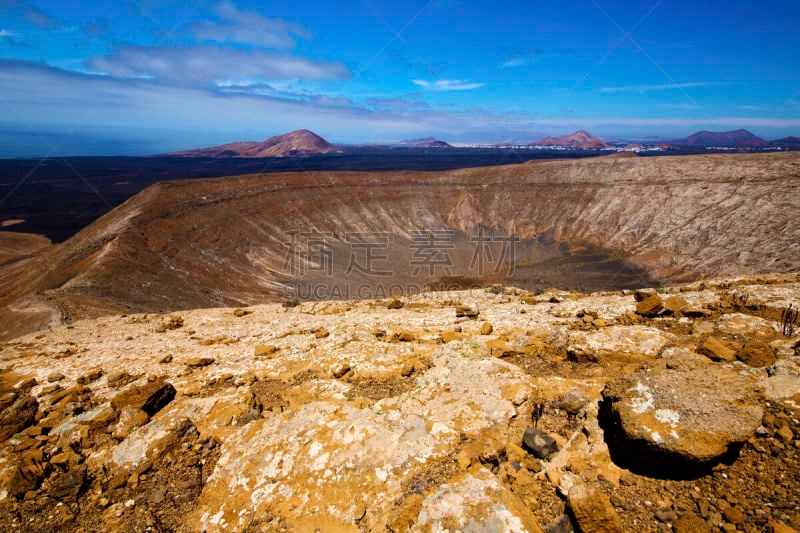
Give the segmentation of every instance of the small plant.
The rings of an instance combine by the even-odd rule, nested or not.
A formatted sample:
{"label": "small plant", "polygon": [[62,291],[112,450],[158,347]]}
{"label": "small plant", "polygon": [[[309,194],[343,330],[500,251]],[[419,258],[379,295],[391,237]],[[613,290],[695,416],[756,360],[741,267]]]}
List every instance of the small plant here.
{"label": "small plant", "polygon": [[785,337],[793,337],[795,327],[798,325],[798,318],[800,318],[800,310],[797,308],[793,308],[791,302],[788,307],[782,311],[781,318],[781,322],[782,332]]}
{"label": "small plant", "polygon": [[538,428],[539,421],[544,414],[546,406],[545,402],[537,401],[534,405],[531,415],[534,426],[534,428]]}

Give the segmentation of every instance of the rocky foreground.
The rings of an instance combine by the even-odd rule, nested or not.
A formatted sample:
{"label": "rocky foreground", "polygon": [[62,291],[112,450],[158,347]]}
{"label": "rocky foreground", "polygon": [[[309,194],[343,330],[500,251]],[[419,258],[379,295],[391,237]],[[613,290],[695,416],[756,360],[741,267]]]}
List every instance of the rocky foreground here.
{"label": "rocky foreground", "polygon": [[515,531],[793,531],[800,527],[800,328],[793,312],[800,301],[800,276],[786,275],[709,281],[665,290],[584,294],[551,290],[537,293],[499,287],[454,293],[429,293],[397,300],[310,303],[190,311],[169,315],[124,315],[77,322],[0,344],[0,529],[4,531]]}

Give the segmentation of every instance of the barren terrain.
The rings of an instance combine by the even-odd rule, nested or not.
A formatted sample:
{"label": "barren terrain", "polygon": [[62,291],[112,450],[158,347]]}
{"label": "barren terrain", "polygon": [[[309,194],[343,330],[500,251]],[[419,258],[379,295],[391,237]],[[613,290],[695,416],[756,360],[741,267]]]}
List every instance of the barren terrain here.
{"label": "barren terrain", "polygon": [[[795,221],[800,208],[800,156],[792,153],[645,158],[605,158],[531,162],[519,165],[440,172],[305,172],[157,183],[66,241],[0,267],[0,336],[8,338],[63,321],[123,312],[163,312],[201,307],[246,305],[290,299],[344,299],[378,297],[397,291],[414,292],[434,288],[504,283],[534,290],[553,286],[595,290],[655,285],[717,275],[797,271],[800,266],[800,228]],[[484,269],[474,261],[481,230],[491,239]],[[370,252],[357,239],[375,235],[392,241]],[[445,236],[426,250],[420,243],[420,232]],[[370,269],[352,269],[353,259],[363,264],[367,253],[380,258]],[[517,235],[513,260],[502,252],[503,242]],[[425,260],[449,258],[437,268]]]}
{"label": "barren terrain", "polygon": [[0,529],[34,531],[445,531],[719,531],[795,531],[800,525],[797,488],[800,481],[800,336],[780,319],[789,305],[800,302],[800,281],[796,275],[707,280],[671,289],[585,294],[554,290],[536,294],[514,288],[428,293],[397,300],[304,302],[292,308],[274,304],[241,309],[199,309],[169,315],[133,314],[78,321],[0,344]]}

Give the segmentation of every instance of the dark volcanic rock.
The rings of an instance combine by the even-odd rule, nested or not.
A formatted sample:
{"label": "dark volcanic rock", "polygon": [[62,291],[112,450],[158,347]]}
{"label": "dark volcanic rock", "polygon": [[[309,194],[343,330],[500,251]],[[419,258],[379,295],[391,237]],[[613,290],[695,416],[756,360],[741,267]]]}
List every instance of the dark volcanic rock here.
{"label": "dark volcanic rock", "polygon": [[521,445],[539,459],[545,459],[558,451],[557,441],[545,433],[535,428],[527,428],[524,433]]}
{"label": "dark volcanic rock", "polygon": [[67,502],[75,501],[78,497],[84,487],[86,480],[86,465],[81,465],[54,477],[51,484],[48,494],[52,497]]}

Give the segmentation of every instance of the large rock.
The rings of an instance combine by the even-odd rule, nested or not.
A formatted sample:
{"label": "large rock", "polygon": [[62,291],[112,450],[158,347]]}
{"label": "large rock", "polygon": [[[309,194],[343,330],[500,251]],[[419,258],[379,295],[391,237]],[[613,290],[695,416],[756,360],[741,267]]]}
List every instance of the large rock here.
{"label": "large rock", "polygon": [[605,357],[615,356],[654,357],[670,342],[672,336],[655,328],[643,326],[611,326],[593,332],[575,331],[570,334],[567,349],[568,356],[572,359],[581,362],[596,362]]}
{"label": "large rock", "polygon": [[607,384],[603,391],[603,411],[616,457],[635,466],[664,469],[711,464],[750,438],[761,423],[763,411],[760,398],[752,381],[730,370],[712,365],[687,365],[675,369],[659,368],[614,379]]}
{"label": "large rock", "polygon": [[34,422],[38,407],[38,402],[32,397],[26,394],[18,398],[7,407],[0,412],[0,443],[16,434],[26,427]]}
{"label": "large rock", "polygon": [[[384,530],[397,501],[412,487],[415,495],[423,496],[457,472],[458,467],[451,459],[465,437],[470,438],[509,426],[509,421],[521,415],[518,405],[525,402],[530,385],[516,368],[494,359],[470,360],[454,352],[436,357],[434,366],[417,379],[413,390],[365,407],[349,402],[315,401],[282,413],[272,412],[232,433],[223,443],[222,454],[202,493],[193,520],[205,531],[242,531],[266,515],[278,518],[296,531],[333,531]],[[449,463],[455,470],[441,480],[441,466]]]}
{"label": "large rock", "polygon": [[109,449],[98,450],[87,459],[87,463],[91,469],[103,465],[107,470],[121,472],[142,472],[148,469],[157,458],[177,448],[185,437],[197,432],[191,421],[187,417],[162,416],[135,430],[123,441]]}
{"label": "large rock", "polygon": [[424,531],[478,531],[488,533],[541,533],[542,529],[535,517],[519,499],[499,482],[495,476],[484,467],[474,473],[465,473],[448,483],[441,486],[434,492],[424,499],[415,530]]}
{"label": "large rock", "polygon": [[125,407],[129,406],[139,410],[144,411],[147,415],[152,416],[162,409],[166,405],[175,397],[176,391],[173,385],[167,382],[160,380],[156,380],[141,386],[133,386],[114,397],[112,401],[113,407],[118,411],[122,411]]}
{"label": "large rock", "polygon": [[636,313],[643,316],[650,317],[656,317],[663,309],[663,301],[658,294],[654,294],[638,302],[636,306]]}
{"label": "large rock", "polygon": [[698,347],[697,352],[715,361],[731,362],[736,359],[735,351],[725,342],[713,336],[708,338]]}
{"label": "large rock", "polygon": [[776,360],[775,354],[767,343],[759,340],[752,340],[745,345],[736,355],[739,360],[752,367],[762,368],[773,364]]}

